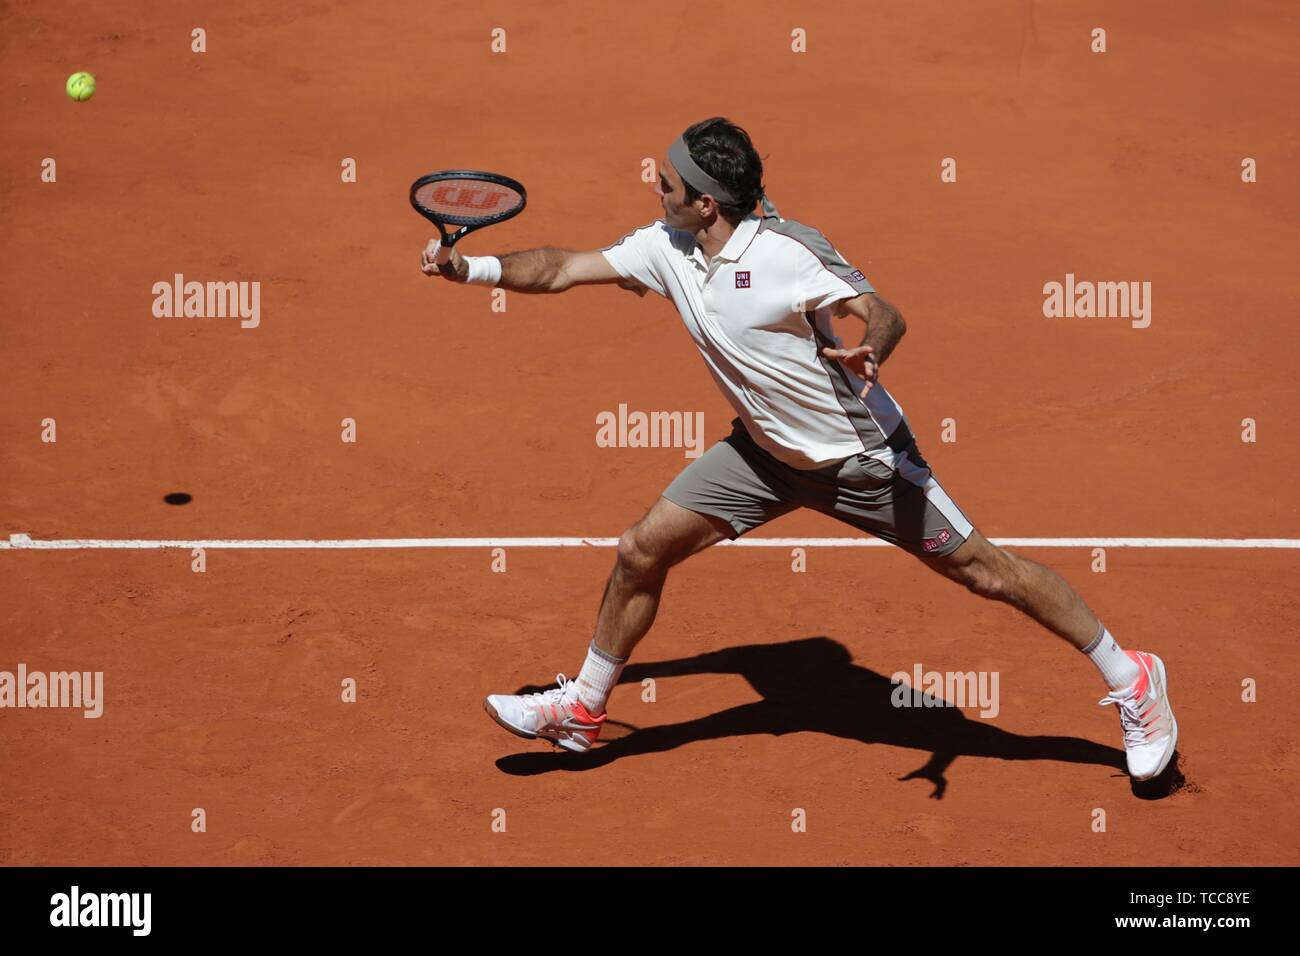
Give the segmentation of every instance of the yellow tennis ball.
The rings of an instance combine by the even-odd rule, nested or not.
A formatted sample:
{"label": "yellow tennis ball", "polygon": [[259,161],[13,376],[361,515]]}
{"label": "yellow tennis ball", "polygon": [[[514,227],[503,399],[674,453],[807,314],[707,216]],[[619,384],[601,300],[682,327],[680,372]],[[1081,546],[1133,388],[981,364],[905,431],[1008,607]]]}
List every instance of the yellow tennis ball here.
{"label": "yellow tennis ball", "polygon": [[95,91],[95,79],[90,73],[82,71],[71,74],[66,83],[66,93],[74,101],[85,101],[91,98]]}

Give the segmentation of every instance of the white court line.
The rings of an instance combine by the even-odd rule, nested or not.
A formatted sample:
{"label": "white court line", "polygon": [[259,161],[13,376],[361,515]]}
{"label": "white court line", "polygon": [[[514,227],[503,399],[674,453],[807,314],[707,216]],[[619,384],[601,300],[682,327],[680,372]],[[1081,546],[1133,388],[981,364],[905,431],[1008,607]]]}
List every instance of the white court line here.
{"label": "white court line", "polygon": [[[68,539],[36,540],[25,534],[11,534],[8,541],[0,540],[0,550],[187,549],[336,549],[537,548],[582,547],[612,548],[617,546],[618,537],[484,537],[340,539],[204,539],[150,540],[128,539]],[[1063,538],[994,538],[993,543],[1011,547],[1056,548],[1255,549],[1300,549],[1300,539],[1278,538],[1193,538],[1117,537]],[[870,537],[836,538],[748,538],[720,542],[720,546],[785,548],[798,547],[890,547],[886,542]]]}

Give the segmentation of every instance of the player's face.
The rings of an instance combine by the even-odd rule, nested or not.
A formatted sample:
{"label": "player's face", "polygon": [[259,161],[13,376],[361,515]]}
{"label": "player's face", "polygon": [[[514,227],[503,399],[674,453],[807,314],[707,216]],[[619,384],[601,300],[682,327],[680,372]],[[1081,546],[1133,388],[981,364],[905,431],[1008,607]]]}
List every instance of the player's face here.
{"label": "player's face", "polygon": [[665,222],[670,228],[694,230],[701,226],[702,220],[693,204],[686,204],[685,188],[683,182],[669,161],[665,159],[661,166],[661,170],[655,193],[659,198],[665,214]]}

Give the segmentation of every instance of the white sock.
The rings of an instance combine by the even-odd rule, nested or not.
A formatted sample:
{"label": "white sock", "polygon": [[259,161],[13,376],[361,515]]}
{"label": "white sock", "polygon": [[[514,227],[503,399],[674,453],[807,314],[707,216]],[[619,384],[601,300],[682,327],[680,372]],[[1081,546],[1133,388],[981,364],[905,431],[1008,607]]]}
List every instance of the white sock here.
{"label": "white sock", "polygon": [[1141,672],[1137,663],[1121,648],[1107,629],[1101,625],[1096,636],[1090,644],[1081,650],[1099,669],[1110,690],[1115,691],[1131,686],[1138,680]]}
{"label": "white sock", "polygon": [[578,698],[586,709],[595,717],[604,712],[609,695],[618,681],[627,659],[617,658],[597,648],[594,639],[589,647],[587,658],[577,678]]}

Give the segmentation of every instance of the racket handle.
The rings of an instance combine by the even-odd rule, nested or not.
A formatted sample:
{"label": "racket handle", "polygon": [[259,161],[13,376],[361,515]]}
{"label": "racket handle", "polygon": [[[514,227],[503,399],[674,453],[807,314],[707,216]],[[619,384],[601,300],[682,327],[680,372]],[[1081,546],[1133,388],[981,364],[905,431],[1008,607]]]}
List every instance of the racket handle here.
{"label": "racket handle", "polygon": [[450,247],[444,244],[440,244],[435,254],[434,263],[440,266],[445,264],[449,261],[451,252]]}

